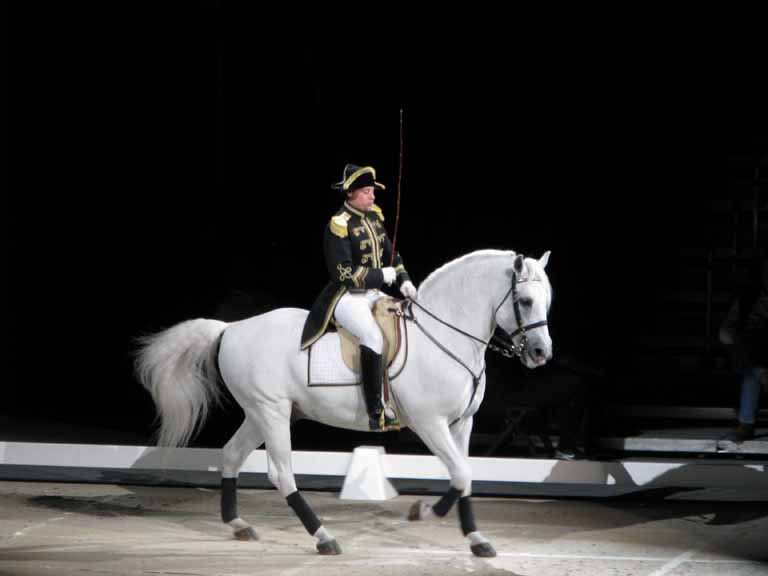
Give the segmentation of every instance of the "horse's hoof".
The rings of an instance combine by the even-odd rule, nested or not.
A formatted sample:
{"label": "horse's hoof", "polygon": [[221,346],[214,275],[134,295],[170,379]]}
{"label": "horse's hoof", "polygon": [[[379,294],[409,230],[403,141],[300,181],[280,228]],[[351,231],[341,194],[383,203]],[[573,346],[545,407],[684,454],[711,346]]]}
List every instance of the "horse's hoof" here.
{"label": "horse's hoof", "polygon": [[408,518],[409,521],[413,521],[424,520],[430,517],[434,514],[431,506],[420,500],[412,505],[409,511]]}
{"label": "horse's hoof", "polygon": [[486,542],[486,543],[475,544],[470,547],[472,552],[475,556],[488,558],[492,557],[496,557],[497,553],[491,544]]}
{"label": "horse's hoof", "polygon": [[255,541],[259,539],[258,535],[252,526],[248,526],[248,527],[240,529],[234,532],[234,536],[236,540],[243,541]]}
{"label": "horse's hoof", "polygon": [[338,543],[335,539],[331,539],[323,542],[318,542],[316,546],[319,554],[324,555],[338,555],[342,553],[341,549]]}
{"label": "horse's hoof", "polygon": [[416,501],[410,508],[409,513],[407,519],[410,521],[417,521],[422,519],[421,510],[423,505],[421,501]]}

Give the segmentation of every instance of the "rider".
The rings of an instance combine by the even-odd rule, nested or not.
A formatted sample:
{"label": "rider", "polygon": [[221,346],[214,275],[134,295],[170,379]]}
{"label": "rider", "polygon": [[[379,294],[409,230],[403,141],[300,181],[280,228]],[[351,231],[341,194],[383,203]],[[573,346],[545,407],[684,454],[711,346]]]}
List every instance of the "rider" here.
{"label": "rider", "polygon": [[406,271],[399,254],[392,255],[393,248],[383,224],[384,218],[381,210],[374,202],[376,189],[384,190],[385,186],[375,180],[376,173],[373,167],[348,164],[344,167],[342,180],[332,185],[333,189],[341,191],[345,202],[330,220],[325,230],[324,251],[330,282],[316,299],[304,326],[300,347],[305,350],[324,334],[332,315],[337,325],[343,327],[359,339],[363,387],[371,430],[397,429],[399,425],[395,413],[382,405],[383,362],[382,355],[384,342],[381,330],[373,318],[372,309],[375,302],[386,295],[380,291],[383,285],[396,284],[405,298],[416,299],[417,292]]}

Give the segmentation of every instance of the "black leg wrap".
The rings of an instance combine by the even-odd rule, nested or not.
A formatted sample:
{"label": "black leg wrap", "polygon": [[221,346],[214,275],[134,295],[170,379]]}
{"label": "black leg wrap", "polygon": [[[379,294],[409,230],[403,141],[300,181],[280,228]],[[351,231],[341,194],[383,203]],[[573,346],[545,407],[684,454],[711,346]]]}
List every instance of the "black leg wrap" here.
{"label": "black leg wrap", "polygon": [[321,523],[313,511],[298,490],[286,497],[288,505],[292,508],[303,524],[305,528],[310,535],[314,535],[317,530],[321,527]]}
{"label": "black leg wrap", "polygon": [[447,493],[443,495],[440,499],[432,508],[433,512],[440,517],[444,517],[450,510],[459,498],[462,491],[452,487],[450,487]]}
{"label": "black leg wrap", "polygon": [[238,517],[237,508],[237,478],[222,478],[221,487],[221,516],[224,523],[227,523]]}
{"label": "black leg wrap", "polygon": [[458,506],[461,528],[464,535],[466,537],[469,533],[477,531],[474,515],[472,508],[470,496],[460,498]]}

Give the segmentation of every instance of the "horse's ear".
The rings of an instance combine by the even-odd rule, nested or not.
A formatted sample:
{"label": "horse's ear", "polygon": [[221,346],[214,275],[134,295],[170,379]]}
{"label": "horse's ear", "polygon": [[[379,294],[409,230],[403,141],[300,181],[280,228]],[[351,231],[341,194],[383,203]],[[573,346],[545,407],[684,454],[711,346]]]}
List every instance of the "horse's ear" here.
{"label": "horse's ear", "polygon": [[521,274],[523,270],[523,266],[524,256],[520,254],[516,256],[514,263],[514,269],[516,273]]}
{"label": "horse's ear", "polygon": [[549,259],[551,252],[552,251],[546,251],[538,261],[542,268],[543,269],[545,269]]}

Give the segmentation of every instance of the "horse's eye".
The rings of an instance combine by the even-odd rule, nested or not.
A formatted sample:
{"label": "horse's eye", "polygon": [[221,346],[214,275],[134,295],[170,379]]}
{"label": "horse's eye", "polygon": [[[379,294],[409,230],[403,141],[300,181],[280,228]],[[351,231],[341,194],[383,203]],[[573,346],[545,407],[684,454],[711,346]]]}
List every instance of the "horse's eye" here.
{"label": "horse's eye", "polygon": [[533,300],[530,298],[522,298],[520,301],[521,304],[526,307],[531,307],[533,304]]}

